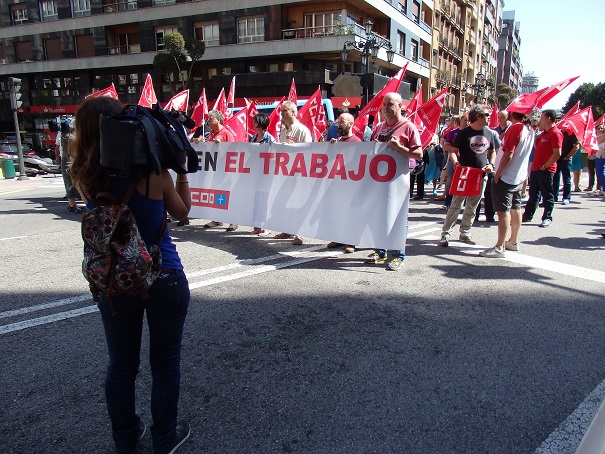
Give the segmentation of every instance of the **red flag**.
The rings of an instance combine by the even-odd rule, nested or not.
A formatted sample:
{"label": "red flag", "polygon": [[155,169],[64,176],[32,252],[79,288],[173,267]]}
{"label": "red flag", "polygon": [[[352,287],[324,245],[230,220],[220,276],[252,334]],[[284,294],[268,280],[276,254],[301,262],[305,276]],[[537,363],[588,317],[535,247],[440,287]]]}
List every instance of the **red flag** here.
{"label": "red flag", "polygon": [[418,88],[414,96],[408,105],[406,112],[407,115],[411,115],[413,113],[421,107],[423,103],[422,100],[422,86],[419,82],[418,87]]}
{"label": "red flag", "polygon": [[118,99],[118,95],[115,88],[113,82],[110,86],[102,90],[97,91],[86,96],[85,98],[93,98],[105,96],[110,97],[116,99]]}
{"label": "red flag", "polygon": [[586,108],[581,110],[575,114],[567,117],[566,119],[559,121],[556,125],[561,131],[565,131],[569,134],[574,134],[581,142],[585,134],[586,126],[588,122],[588,118],[589,110],[592,117],[591,108],[590,106]]}
{"label": "red flag", "polygon": [[368,103],[359,113],[353,125],[353,133],[363,140],[363,135],[368,122],[368,115],[376,116],[381,109],[384,96],[388,93],[393,92],[397,92],[407,68],[407,61],[405,64],[396,75],[391,78],[379,92]]}
{"label": "red flag", "polygon": [[248,99],[244,98],[248,109],[248,121],[247,126],[249,135],[255,135],[256,131],[254,127],[254,118],[259,112],[257,108],[255,103],[248,100]]}
{"label": "red flag", "polygon": [[578,102],[573,106],[564,114],[560,120],[561,121],[562,121],[574,115],[580,111],[580,101],[576,101]]}
{"label": "red flag", "polygon": [[494,102],[494,106],[490,115],[489,124],[489,128],[491,129],[495,129],[499,124],[498,120],[499,110],[497,103]]}
{"label": "red flag", "polygon": [[236,76],[233,76],[230,87],[229,92],[227,96],[227,116],[229,117],[231,116],[233,112],[234,103],[235,95],[234,97],[235,91],[235,80]]}
{"label": "red flag", "polygon": [[139,100],[138,105],[150,108],[155,104],[157,104],[157,99],[150,74],[147,74],[145,83]]}
{"label": "red flag", "polygon": [[449,88],[447,87],[432,98],[426,103],[421,106],[415,113],[410,116],[410,120],[416,125],[420,135],[422,149],[426,148],[430,143],[435,133],[438,126],[441,114]]}
{"label": "red flag", "polygon": [[267,133],[268,132],[276,139],[278,138],[281,124],[281,111],[282,105],[285,100],[285,97],[283,97],[276,106],[272,112],[269,117],[270,123],[267,129]]}
{"label": "red flag", "polygon": [[565,80],[553,85],[540,89],[533,93],[526,93],[519,96],[509,104],[506,110],[529,115],[534,109],[543,107],[546,103],[563,90],[580,76],[576,76]]}
{"label": "red flag", "polygon": [[235,142],[248,142],[249,140],[247,124],[248,112],[248,108],[244,107],[229,119],[224,122],[223,127],[230,131],[233,135],[235,139]]}
{"label": "red flag", "polygon": [[583,139],[582,144],[588,155],[596,154],[599,150],[598,141],[596,132],[595,128],[594,119],[591,108],[588,112],[588,116],[585,133]]}
{"label": "red flag", "polygon": [[216,110],[222,113],[224,118],[227,119],[227,105],[225,95],[224,88],[222,88],[217,99],[216,100],[212,110]]}
{"label": "red flag", "polygon": [[191,117],[196,123],[196,128],[202,125],[204,121],[208,116],[208,109],[205,88],[202,91],[202,92],[198,101],[194,107]]}
{"label": "red flag", "polygon": [[319,87],[316,91],[307,101],[301,108],[298,113],[298,118],[300,122],[305,125],[312,133],[320,115],[320,111],[322,106],[321,87]]}
{"label": "red flag", "polygon": [[288,101],[290,101],[297,105],[297,95],[295,83],[294,78],[292,80],[290,89],[288,97]]}
{"label": "red flag", "polygon": [[605,114],[598,118],[595,122],[594,121],[595,127],[601,124],[605,124]]}
{"label": "red flag", "polygon": [[184,112],[188,112],[189,98],[189,88],[178,93],[171,98],[165,106],[163,110],[170,110],[172,109]]}

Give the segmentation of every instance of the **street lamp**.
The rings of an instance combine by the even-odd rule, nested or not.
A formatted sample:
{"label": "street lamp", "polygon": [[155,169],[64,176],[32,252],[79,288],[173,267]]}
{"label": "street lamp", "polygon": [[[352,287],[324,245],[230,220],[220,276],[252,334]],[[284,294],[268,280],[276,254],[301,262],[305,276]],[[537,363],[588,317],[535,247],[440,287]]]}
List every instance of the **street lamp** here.
{"label": "street lamp", "polygon": [[487,78],[481,71],[476,76],[474,84],[465,83],[466,90],[471,89],[476,98],[475,100],[476,104],[481,104],[484,100],[486,96],[486,91],[490,91],[493,86],[492,80]]}
{"label": "street lamp", "polygon": [[364,74],[363,81],[363,92],[364,107],[368,102],[369,83],[368,79],[370,62],[370,56],[374,62],[377,57],[379,49],[382,48],[386,49],[388,63],[391,64],[393,62],[395,51],[393,50],[391,42],[380,38],[372,32],[373,23],[369,20],[364,24],[366,34],[365,41],[346,41],[341,50],[341,57],[344,64],[347,61],[349,48],[354,48],[360,52],[361,62]]}

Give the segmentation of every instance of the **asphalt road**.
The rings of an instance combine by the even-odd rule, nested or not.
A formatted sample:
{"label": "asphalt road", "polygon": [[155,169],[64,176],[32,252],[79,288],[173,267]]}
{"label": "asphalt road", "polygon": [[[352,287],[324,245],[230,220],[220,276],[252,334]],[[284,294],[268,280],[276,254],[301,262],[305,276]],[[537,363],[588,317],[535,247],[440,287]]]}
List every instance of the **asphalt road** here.
{"label": "asphalt road", "polygon": [[[411,202],[408,255],[403,272],[391,272],[362,263],[369,250],[344,255],[341,250],[326,250],[324,242],[307,239],[304,246],[293,246],[287,241],[249,236],[244,226],[235,232],[201,229],[204,220],[193,220],[189,227],[170,225],[189,277],[192,297],[184,334],[180,415],[192,423],[192,437],[179,452],[188,453],[573,453],[591,417],[586,401],[599,403],[605,396],[605,278],[604,199],[574,193],[570,206],[556,206],[553,226],[544,230],[536,223],[522,226],[522,250],[503,259],[482,259],[476,252],[495,243],[496,224],[477,223],[472,231],[479,244],[476,248],[453,241],[448,249],[435,246],[445,212],[432,200]],[[110,453],[114,451],[102,388],[107,357],[101,322],[81,273],[81,241],[78,216],[66,213],[61,178],[0,182],[0,344],[1,352],[0,437],[3,453]],[[138,407],[143,420],[151,424],[149,405],[150,377],[145,343],[138,383]],[[138,452],[152,453],[151,440],[147,434]]]}

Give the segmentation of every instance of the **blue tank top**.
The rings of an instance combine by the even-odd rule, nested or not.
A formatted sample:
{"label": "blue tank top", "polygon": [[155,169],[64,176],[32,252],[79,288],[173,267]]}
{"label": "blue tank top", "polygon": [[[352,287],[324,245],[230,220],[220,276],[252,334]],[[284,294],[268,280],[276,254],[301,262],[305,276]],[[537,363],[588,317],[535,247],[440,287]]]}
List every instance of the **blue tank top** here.
{"label": "blue tank top", "polygon": [[[162,259],[162,269],[179,270],[184,270],[175,245],[172,241],[167,223],[162,236],[158,243],[158,238],[163,221],[164,211],[164,201],[152,199],[146,197],[135,190],[130,200],[127,205],[131,210],[135,218],[141,236],[146,245],[158,244],[160,248]],[[122,181],[119,189],[115,191],[110,191],[121,201],[124,193],[128,187],[129,181]],[[91,209],[95,207],[89,201],[87,208]]]}

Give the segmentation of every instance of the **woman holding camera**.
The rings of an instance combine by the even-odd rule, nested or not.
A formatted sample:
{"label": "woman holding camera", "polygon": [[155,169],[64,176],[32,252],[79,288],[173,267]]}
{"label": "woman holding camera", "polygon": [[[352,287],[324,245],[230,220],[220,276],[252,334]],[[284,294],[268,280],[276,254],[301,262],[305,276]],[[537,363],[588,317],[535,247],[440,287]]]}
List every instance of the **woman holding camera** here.
{"label": "woman holding camera", "polygon": [[176,219],[183,219],[188,215],[191,205],[190,192],[186,175],[178,175],[175,185],[169,172],[163,168],[159,176],[152,172],[147,177],[136,179],[111,177],[100,164],[100,139],[99,116],[123,111],[120,101],[107,97],[85,99],[76,112],[75,136],[69,148],[73,161],[70,171],[74,183],[88,202],[88,207],[93,208],[98,193],[109,192],[121,201],[128,190],[135,187],[128,204],[136,220],[141,235],[146,245],[158,244],[162,255],[162,271],[149,290],[149,298],[143,299],[138,295],[119,295],[109,298],[102,293],[98,304],[104,327],[109,355],[105,386],[106,403],[111,422],[116,451],[120,453],[132,452],[146,431],[146,426],[135,411],[135,382],[139,367],[143,320],[146,312],[149,331],[149,351],[152,380],[151,403],[153,448],[155,453],[173,453],[189,436],[190,431],[188,422],[176,420],[180,386],[180,360],[182,333],[190,299],[189,286],[178,254],[165,223],[166,212]]}

